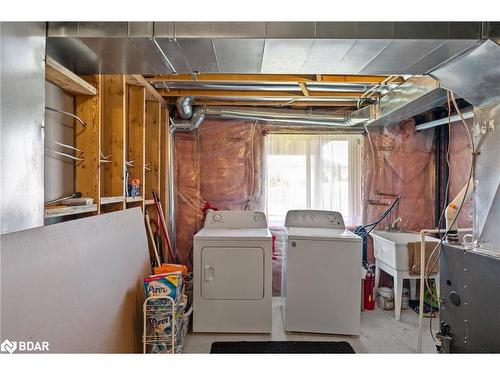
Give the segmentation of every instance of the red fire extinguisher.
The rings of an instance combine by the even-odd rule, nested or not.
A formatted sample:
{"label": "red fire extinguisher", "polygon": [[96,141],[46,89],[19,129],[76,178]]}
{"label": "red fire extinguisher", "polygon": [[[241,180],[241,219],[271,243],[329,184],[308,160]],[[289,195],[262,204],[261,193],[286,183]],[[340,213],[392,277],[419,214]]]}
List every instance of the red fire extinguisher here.
{"label": "red fire extinguisher", "polygon": [[366,274],[364,282],[364,306],[365,310],[374,310],[375,307],[374,292],[375,277],[373,271],[368,271]]}

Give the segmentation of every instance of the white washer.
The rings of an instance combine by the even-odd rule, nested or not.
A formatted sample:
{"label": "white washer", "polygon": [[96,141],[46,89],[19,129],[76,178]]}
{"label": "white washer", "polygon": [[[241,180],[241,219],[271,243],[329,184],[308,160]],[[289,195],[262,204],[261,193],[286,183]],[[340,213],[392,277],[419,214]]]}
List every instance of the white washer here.
{"label": "white washer", "polygon": [[340,212],[312,210],[294,210],[287,213],[285,222],[287,242],[282,275],[282,308],[285,330],[290,331],[353,335],[360,335],[360,323],[362,242],[360,237],[345,229],[343,218]]}
{"label": "white washer", "polygon": [[193,332],[248,332],[263,333],[272,332],[272,237],[264,213],[252,211],[209,211],[203,228],[194,236],[193,295]]}

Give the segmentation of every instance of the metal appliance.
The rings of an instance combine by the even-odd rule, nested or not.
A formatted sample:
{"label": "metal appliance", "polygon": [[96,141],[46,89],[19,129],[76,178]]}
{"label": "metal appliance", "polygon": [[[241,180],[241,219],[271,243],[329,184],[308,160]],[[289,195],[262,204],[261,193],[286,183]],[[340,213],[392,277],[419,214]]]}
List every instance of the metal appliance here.
{"label": "metal appliance", "polygon": [[236,332],[265,333],[272,332],[272,239],[264,213],[252,211],[208,211],[204,226],[194,237],[193,326],[193,332]]}
{"label": "metal appliance", "polygon": [[294,210],[287,213],[285,222],[286,236],[286,249],[282,275],[282,308],[285,330],[294,331],[354,335],[359,335],[360,330],[362,238],[345,229],[343,217],[338,211]]}
{"label": "metal appliance", "polygon": [[441,279],[440,294],[440,331],[437,336],[441,339],[441,351],[448,353],[470,353],[477,352],[500,353],[500,321],[497,316],[500,309],[500,285],[497,278],[500,273],[500,252],[484,250],[479,248],[467,249],[462,245],[451,245],[443,242],[440,258],[440,275]]}

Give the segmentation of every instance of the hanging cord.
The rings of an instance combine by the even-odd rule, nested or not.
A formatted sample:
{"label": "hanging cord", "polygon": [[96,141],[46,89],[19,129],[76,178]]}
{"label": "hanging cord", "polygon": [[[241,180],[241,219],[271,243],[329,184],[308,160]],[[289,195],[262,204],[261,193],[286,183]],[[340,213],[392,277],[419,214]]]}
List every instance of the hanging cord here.
{"label": "hanging cord", "polygon": [[370,200],[371,196],[371,191],[373,186],[373,182],[375,178],[376,174],[376,169],[375,152],[374,145],[371,137],[367,127],[366,125],[363,125],[369,141],[372,157],[372,174],[370,180],[369,188],[368,193],[368,200]]}
{"label": "hanging cord", "polygon": [[[433,292],[432,288],[430,286],[429,281],[430,271],[437,263],[438,258],[439,260],[442,243],[457,220],[460,213],[465,203],[466,199],[466,194],[465,194],[459,206],[456,214],[452,222],[446,231],[440,239],[440,240],[431,253],[428,260],[426,265],[420,265],[425,267],[424,274],[425,272],[425,287],[427,287],[431,297],[431,301],[436,298],[437,301],[437,296]],[[472,177],[473,173],[475,158],[476,154],[474,142],[471,133],[459,108],[456,102],[454,95],[452,91],[448,90],[449,94],[449,97],[453,103],[455,109],[459,115],[462,123],[467,133],[472,150],[471,155],[471,161],[466,188],[467,192],[469,189],[470,181]],[[432,267],[429,267],[431,260],[436,252],[438,252]],[[444,215],[446,208],[446,206],[443,210],[442,215]],[[435,342],[435,339],[431,331],[431,334]]]}
{"label": "hanging cord", "polygon": [[395,200],[391,205],[382,215],[376,222],[362,226],[362,228],[366,230],[366,228],[371,227],[367,232],[366,234],[368,234],[391,212],[396,205],[397,203],[399,208],[399,204],[401,197],[402,196],[398,196]]}
{"label": "hanging cord", "polygon": [[[447,91],[448,120],[448,139],[446,153],[445,152],[446,158],[446,162],[448,170],[450,170],[450,161],[449,157],[450,153],[450,145],[451,123],[451,104],[450,93],[451,92]],[[450,182],[450,176],[448,172],[447,177],[445,191],[445,203],[440,215],[436,229],[440,229],[448,203],[448,199]],[[432,331],[432,314],[430,314],[429,323],[429,331],[432,338],[434,342],[437,342]],[[442,233],[438,233],[442,242],[444,238]],[[431,271],[436,265],[437,261],[435,261],[433,265],[430,268]],[[428,277],[430,275],[430,271],[426,276]]]}
{"label": "hanging cord", "polygon": [[255,186],[255,170],[254,149],[254,145],[255,133],[258,122],[256,119],[252,124],[251,126],[250,133],[250,143],[249,141],[250,152],[251,178],[251,184],[250,193],[247,199],[247,201],[244,207],[244,210],[248,210],[251,202],[252,202],[254,194]]}

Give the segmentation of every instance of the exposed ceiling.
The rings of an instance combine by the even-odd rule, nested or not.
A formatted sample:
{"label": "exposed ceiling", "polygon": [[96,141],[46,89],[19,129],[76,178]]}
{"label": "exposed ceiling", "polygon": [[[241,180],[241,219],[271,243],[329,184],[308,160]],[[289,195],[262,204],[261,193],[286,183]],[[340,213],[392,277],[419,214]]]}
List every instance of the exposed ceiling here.
{"label": "exposed ceiling", "polygon": [[445,22],[231,22],[212,23],[208,22],[138,22],[134,23],[118,22],[100,22],[60,23],[49,23],[47,50],[48,54],[78,74],[103,73],[148,74],[194,73],[301,74],[422,74],[478,45],[484,39],[498,37],[496,23],[464,22],[453,23]]}
{"label": "exposed ceiling", "polygon": [[[316,107],[336,107],[335,112],[348,112],[376,103],[378,112],[383,113],[385,95],[389,113],[399,115],[392,106],[401,95],[399,91],[412,98],[421,86],[408,84],[409,89],[399,87],[410,76],[420,76],[439,71],[445,76],[453,63],[477,50],[489,39],[500,41],[500,23],[476,22],[208,22],[78,22],[49,23],[48,31],[47,54],[78,74],[143,74],[171,105],[180,97],[190,97],[193,105],[230,106]],[[443,91],[437,86],[423,93],[415,111],[443,100]]]}

